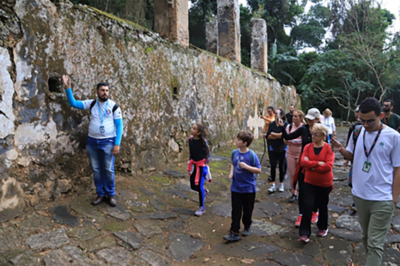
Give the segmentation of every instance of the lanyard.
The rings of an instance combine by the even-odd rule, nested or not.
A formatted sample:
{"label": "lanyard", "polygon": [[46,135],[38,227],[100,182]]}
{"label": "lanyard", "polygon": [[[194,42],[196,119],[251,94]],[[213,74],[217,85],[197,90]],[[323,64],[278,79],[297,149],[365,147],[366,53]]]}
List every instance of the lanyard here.
{"label": "lanyard", "polygon": [[376,143],[380,135],[383,128],[383,125],[381,124],[380,128],[376,137],[375,138],[375,139],[371,147],[369,152],[367,152],[367,149],[365,145],[365,140],[366,130],[364,129],[363,139],[364,149],[365,154],[367,158],[367,160],[372,151],[375,146]]}
{"label": "lanyard", "polygon": [[106,116],[108,104],[108,100],[107,99],[105,108],[104,112],[104,115],[101,114],[101,109],[99,103],[98,99],[97,102],[99,115],[101,122],[102,125]]}

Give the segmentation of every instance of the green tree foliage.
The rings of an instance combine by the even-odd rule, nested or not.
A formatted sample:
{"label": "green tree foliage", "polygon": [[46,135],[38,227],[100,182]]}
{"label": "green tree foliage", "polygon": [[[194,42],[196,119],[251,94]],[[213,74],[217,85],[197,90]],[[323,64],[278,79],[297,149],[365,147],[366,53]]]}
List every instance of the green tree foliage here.
{"label": "green tree foliage", "polygon": [[205,49],[205,36],[206,23],[212,16],[217,17],[217,0],[192,0],[192,5],[189,11],[189,39],[190,43],[202,49]]}
{"label": "green tree foliage", "polygon": [[253,16],[251,11],[250,8],[242,5],[240,5],[240,21],[241,43],[241,63],[246,66],[249,67],[251,66],[251,33],[251,20]]}

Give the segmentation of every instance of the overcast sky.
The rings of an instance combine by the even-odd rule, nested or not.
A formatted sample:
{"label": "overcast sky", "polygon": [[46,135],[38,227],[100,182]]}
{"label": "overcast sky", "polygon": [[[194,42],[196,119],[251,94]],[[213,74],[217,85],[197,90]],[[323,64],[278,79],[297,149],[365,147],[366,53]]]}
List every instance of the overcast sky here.
{"label": "overcast sky", "polygon": [[[400,10],[400,1],[398,0],[379,0],[379,1],[381,4],[382,8],[384,8],[388,10],[393,14],[395,15],[396,19],[391,28],[391,31],[394,32],[400,31],[400,18],[399,20],[400,14],[399,16]],[[247,5],[247,1],[245,0],[239,0],[239,3],[245,5]]]}

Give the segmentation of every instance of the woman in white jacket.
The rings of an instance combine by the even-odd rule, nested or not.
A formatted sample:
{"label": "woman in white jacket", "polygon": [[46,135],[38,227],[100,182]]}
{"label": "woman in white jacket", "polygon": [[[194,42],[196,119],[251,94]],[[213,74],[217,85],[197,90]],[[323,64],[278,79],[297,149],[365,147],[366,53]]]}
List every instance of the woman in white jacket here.
{"label": "woman in white jacket", "polygon": [[333,138],[335,139],[336,137],[336,130],[334,118],[332,117],[332,113],[330,109],[327,108],[323,113],[324,117],[323,122],[322,122],[324,126],[325,126],[328,128],[328,132],[329,140]]}

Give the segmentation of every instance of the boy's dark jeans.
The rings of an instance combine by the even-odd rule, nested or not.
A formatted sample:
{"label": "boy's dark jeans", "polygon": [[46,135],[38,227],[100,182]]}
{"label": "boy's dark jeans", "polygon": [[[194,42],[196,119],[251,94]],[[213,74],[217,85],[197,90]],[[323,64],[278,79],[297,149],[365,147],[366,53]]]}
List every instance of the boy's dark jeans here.
{"label": "boy's dark jeans", "polygon": [[252,221],[251,216],[252,218],[252,213],[254,208],[255,198],[256,193],[240,193],[231,191],[232,207],[232,218],[231,231],[238,233],[240,229],[240,222],[242,215],[243,211],[243,216],[242,221],[244,225],[244,228],[250,228]]}

